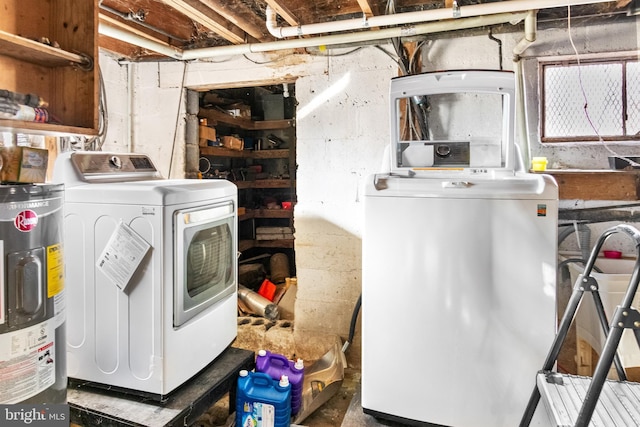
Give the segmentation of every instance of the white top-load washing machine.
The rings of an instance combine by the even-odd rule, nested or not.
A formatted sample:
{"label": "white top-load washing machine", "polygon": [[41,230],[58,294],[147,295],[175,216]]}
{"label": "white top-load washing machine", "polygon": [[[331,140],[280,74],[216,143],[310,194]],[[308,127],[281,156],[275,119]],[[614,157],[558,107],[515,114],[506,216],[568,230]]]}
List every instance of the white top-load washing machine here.
{"label": "white top-load washing machine", "polygon": [[367,178],[364,200],[362,328],[362,405],[366,413],[412,425],[438,425],[456,427],[512,427],[518,425],[555,333],[556,317],[555,289],[556,273],[558,188],[550,175],[526,173],[515,146],[515,79],[512,71],[464,70],[406,76],[391,80],[391,125],[390,159],[384,172]]}
{"label": "white top-load washing machine", "polygon": [[141,154],[123,154],[96,152],[70,152],[59,155],[55,165],[54,181],[65,184],[64,245],[66,270],[68,375],[72,381],[96,386],[127,390],[160,400],[209,364],[235,339],[237,331],[237,187],[227,180],[163,179],[149,158]]}

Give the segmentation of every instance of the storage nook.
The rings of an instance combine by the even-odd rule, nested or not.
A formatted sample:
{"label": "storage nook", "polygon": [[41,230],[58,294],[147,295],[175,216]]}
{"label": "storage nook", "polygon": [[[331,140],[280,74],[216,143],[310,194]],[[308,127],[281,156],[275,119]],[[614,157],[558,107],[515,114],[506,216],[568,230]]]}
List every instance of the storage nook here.
{"label": "storage nook", "polygon": [[[282,86],[263,87],[214,90],[200,93],[200,109],[198,115],[200,123],[200,150],[199,170],[203,179],[227,179],[235,183],[238,188],[238,221],[240,264],[249,259],[261,259],[268,262],[268,256],[278,253],[287,254],[290,277],[295,276],[294,237],[294,207],[296,200],[295,160],[296,144],[293,88],[286,87],[287,92],[283,93]],[[270,263],[265,262],[267,271]]]}

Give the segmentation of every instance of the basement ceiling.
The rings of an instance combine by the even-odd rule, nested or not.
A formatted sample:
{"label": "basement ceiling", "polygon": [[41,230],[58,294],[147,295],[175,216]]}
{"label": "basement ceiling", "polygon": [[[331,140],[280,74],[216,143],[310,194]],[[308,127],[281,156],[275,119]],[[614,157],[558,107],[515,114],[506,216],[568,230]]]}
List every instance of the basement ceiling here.
{"label": "basement ceiling", "polygon": [[[275,12],[276,20],[274,24],[279,27],[296,27],[345,20],[363,19],[382,15],[449,8],[453,14],[454,0],[142,0],[99,0],[99,24],[135,34],[138,39],[144,39],[183,51],[202,48],[249,44],[261,44],[279,40],[268,31],[266,23],[267,7]],[[631,0],[618,0],[571,6],[571,17],[578,20],[609,19],[624,16]],[[162,55],[135,42],[123,42],[120,37],[116,38],[100,34],[99,46],[131,60],[158,60]],[[566,25],[567,7],[557,7],[538,11],[538,22],[556,22],[560,25]],[[457,5],[463,13],[465,7],[487,3],[514,3],[514,0],[457,0]],[[372,31],[376,29],[358,29],[341,32]],[[303,34],[297,37],[311,37]],[[533,0],[529,4],[537,3]]]}

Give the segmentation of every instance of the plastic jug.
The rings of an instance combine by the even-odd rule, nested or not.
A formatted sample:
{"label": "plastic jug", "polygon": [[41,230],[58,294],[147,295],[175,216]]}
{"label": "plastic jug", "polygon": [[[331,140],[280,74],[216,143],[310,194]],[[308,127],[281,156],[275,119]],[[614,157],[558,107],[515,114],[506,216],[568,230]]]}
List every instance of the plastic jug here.
{"label": "plastic jug", "polygon": [[243,370],[239,372],[236,397],[236,427],[286,427],[290,425],[291,417],[291,386],[286,376],[282,376],[280,380],[274,380],[268,374]]}
{"label": "plastic jug", "polygon": [[304,369],[303,360],[299,359],[295,362],[288,359],[283,355],[270,352],[266,350],[259,350],[256,360],[256,371],[268,374],[272,379],[277,380],[283,375],[287,376],[291,385],[291,411],[292,415],[296,415],[300,411],[302,403],[302,394],[304,375]]}

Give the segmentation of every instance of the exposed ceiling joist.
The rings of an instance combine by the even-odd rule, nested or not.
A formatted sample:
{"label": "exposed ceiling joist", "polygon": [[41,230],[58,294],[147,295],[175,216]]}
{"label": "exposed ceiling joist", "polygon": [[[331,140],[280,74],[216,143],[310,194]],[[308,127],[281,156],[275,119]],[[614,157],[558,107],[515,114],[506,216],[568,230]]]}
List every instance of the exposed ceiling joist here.
{"label": "exposed ceiling joist", "polygon": [[363,13],[366,17],[370,17],[374,15],[373,10],[369,1],[370,0],[357,0],[359,5],[363,12]]}
{"label": "exposed ceiling joist", "polygon": [[162,2],[172,7],[194,21],[211,30],[226,40],[234,44],[244,43],[246,38],[246,33],[241,29],[231,24],[221,16],[199,1],[195,0],[162,0]]}
{"label": "exposed ceiling joist", "polygon": [[[634,18],[626,16],[630,9],[630,0],[396,0],[387,0],[98,0],[100,5],[101,47],[134,60],[157,59],[159,55],[179,60],[194,59],[190,51],[223,48],[219,53],[237,54],[236,47],[250,45],[250,52],[265,52],[274,47],[273,43],[284,39],[299,42],[301,38],[330,36],[332,41],[341,36],[356,44],[350,36],[365,36],[370,32],[395,28],[404,28],[399,37],[411,34],[410,25],[428,22],[422,18],[425,13],[440,20],[458,19],[474,15],[475,11],[482,15],[501,14],[520,6],[519,10],[537,10],[538,20],[546,26],[553,25],[566,26],[569,3],[572,18],[584,18],[582,22],[598,20],[620,21]],[[404,17],[410,18],[409,22],[399,22]],[[451,29],[442,31],[455,31],[456,26],[452,24]]]}
{"label": "exposed ceiling joist", "polygon": [[253,37],[257,40],[262,41],[268,41],[272,39],[266,30],[263,19],[258,19],[254,12],[248,7],[242,3],[235,4],[231,8],[231,2],[224,0],[200,0],[203,4],[230,22],[234,24]]}
{"label": "exposed ceiling joist", "polygon": [[293,26],[297,26],[301,24],[300,20],[290,11],[278,0],[265,0],[268,5],[272,7],[274,11],[286,21],[289,25]]}

